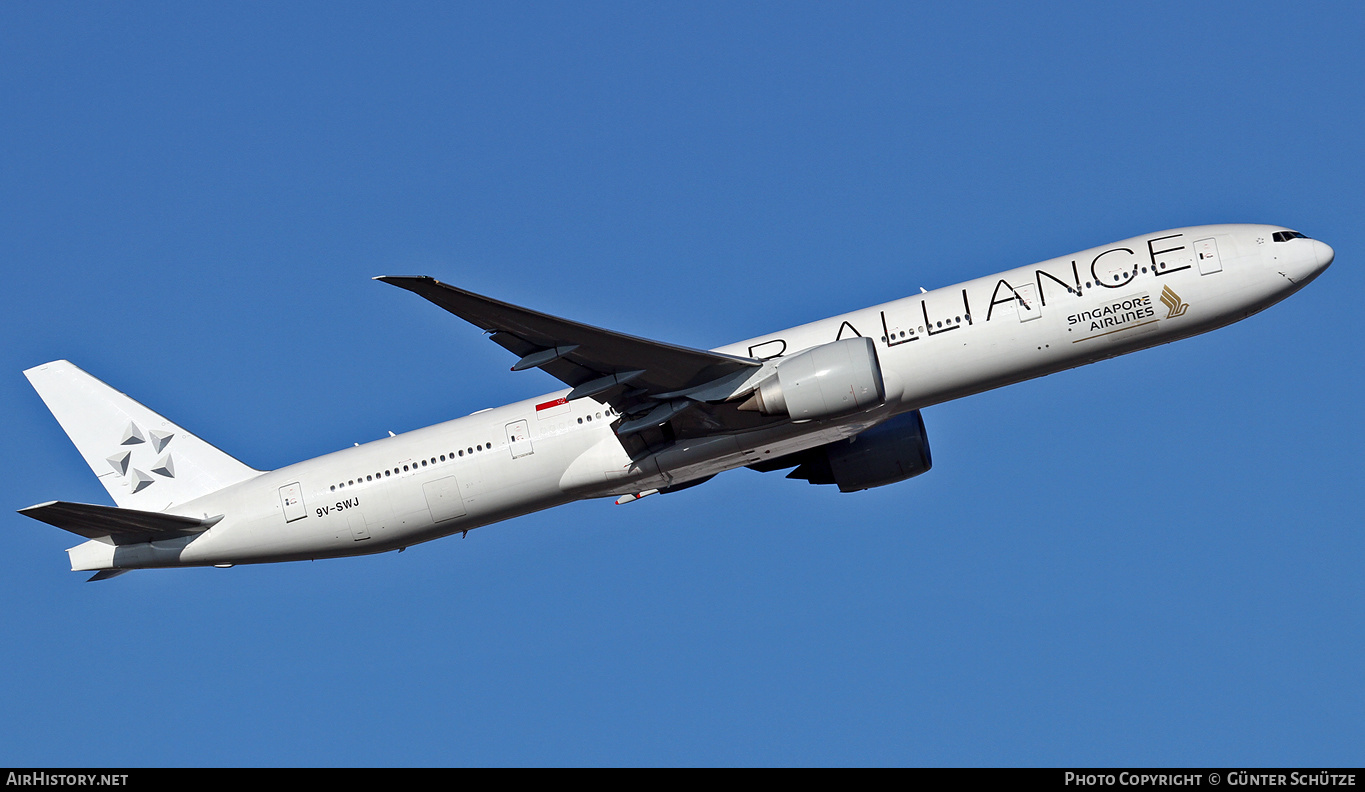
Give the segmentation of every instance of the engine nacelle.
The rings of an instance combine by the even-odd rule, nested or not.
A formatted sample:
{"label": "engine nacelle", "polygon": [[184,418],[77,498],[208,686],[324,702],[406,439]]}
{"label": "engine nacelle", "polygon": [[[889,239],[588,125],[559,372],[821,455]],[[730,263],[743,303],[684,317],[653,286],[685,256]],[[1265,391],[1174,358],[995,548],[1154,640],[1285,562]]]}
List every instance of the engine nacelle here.
{"label": "engine nacelle", "polygon": [[874,344],[870,338],[856,337],[837,341],[815,347],[778,363],[773,376],[763,382],[740,409],[754,411],[773,416],[788,416],[797,421],[831,417],[877,406],[885,400],[886,391]]}
{"label": "engine nacelle", "polygon": [[917,410],[894,417],[847,440],[838,441],[802,453],[800,465],[789,474],[788,478],[806,479],[813,484],[837,484],[841,492],[852,492],[902,481],[928,471],[932,464],[928,440],[920,412]]}

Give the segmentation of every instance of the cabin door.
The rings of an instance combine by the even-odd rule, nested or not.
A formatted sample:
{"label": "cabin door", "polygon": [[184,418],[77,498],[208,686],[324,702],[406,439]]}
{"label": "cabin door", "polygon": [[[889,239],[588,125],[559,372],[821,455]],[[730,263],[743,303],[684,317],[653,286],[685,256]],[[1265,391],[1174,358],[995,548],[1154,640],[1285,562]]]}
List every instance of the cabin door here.
{"label": "cabin door", "polygon": [[1036,284],[1028,283],[1021,286],[1014,287],[1018,315],[1021,322],[1026,322],[1039,318],[1041,315]]}
{"label": "cabin door", "polygon": [[516,458],[529,455],[534,452],[529,434],[528,422],[524,419],[506,425],[507,437],[512,457]]}
{"label": "cabin door", "polygon": [[1196,256],[1199,266],[1200,274],[1205,275],[1220,272],[1222,268],[1221,260],[1215,238],[1207,238],[1194,243]]}
{"label": "cabin door", "polygon": [[291,522],[306,517],[307,511],[302,496],[301,484],[296,482],[281,487],[279,491],[285,522]]}

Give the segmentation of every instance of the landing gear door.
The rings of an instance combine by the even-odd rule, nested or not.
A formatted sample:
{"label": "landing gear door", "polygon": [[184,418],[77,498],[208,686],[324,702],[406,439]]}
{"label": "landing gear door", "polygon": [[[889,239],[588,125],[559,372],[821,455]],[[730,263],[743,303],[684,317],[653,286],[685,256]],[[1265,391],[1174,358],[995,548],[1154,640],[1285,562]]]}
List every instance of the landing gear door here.
{"label": "landing gear door", "polygon": [[524,420],[520,420],[506,425],[507,437],[513,459],[529,455],[533,453],[532,443],[529,435],[528,422]]}
{"label": "landing gear door", "polygon": [[1207,238],[1193,243],[1201,275],[1206,275],[1222,271],[1222,264],[1215,238]]}

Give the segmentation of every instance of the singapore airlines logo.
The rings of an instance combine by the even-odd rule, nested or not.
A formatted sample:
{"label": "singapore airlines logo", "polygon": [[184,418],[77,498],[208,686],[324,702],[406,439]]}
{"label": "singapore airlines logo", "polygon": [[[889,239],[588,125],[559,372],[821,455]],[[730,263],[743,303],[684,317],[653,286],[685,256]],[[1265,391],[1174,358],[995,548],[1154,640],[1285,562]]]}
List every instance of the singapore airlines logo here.
{"label": "singapore airlines logo", "polygon": [[1181,298],[1168,286],[1163,288],[1160,300],[1168,309],[1167,319],[1178,317],[1185,313],[1189,305],[1181,301]]}

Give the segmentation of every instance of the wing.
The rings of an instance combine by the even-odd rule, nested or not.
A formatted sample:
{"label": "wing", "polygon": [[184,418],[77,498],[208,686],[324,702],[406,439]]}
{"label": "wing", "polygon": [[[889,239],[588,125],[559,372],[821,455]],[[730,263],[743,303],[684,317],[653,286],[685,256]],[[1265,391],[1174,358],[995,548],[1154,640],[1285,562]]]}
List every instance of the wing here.
{"label": "wing", "polygon": [[763,370],[762,361],[653,341],[560,318],[486,297],[425,277],[382,276],[378,280],[412,291],[491,334],[491,339],[519,357],[512,371],[539,368],[573,388],[566,399],[594,397],[613,406],[623,417],[616,425],[617,435],[629,435],[672,422],[671,430],[693,437],[772,423],[756,413],[741,411],[727,401],[748,389]]}

